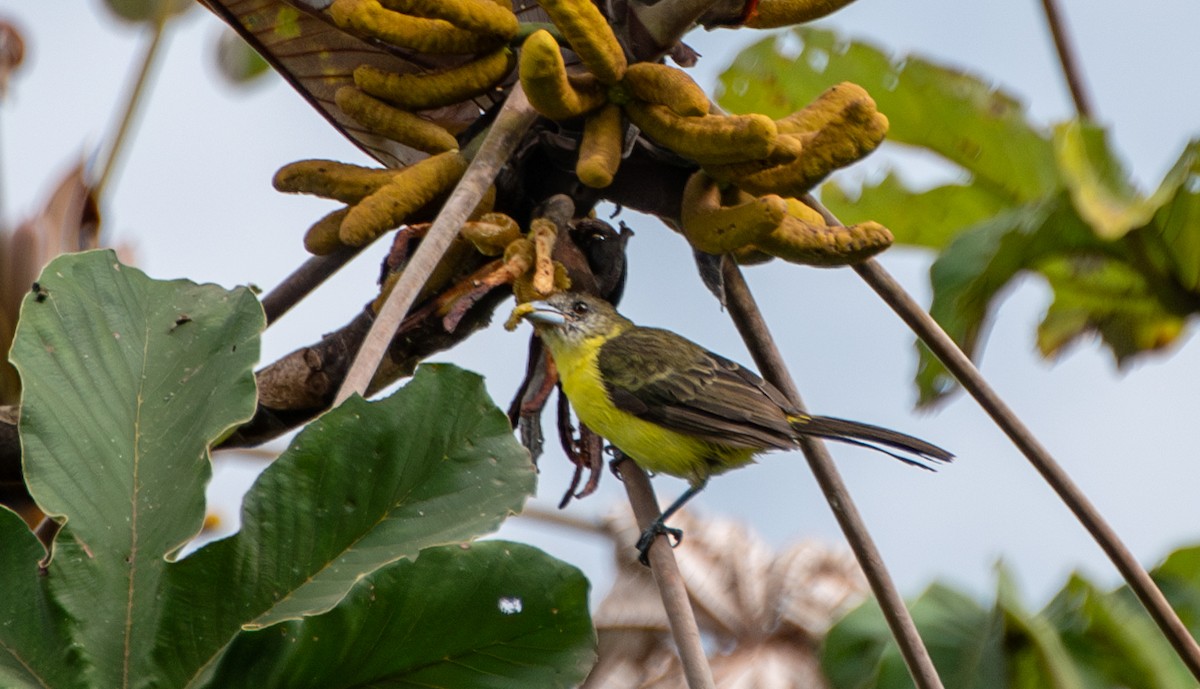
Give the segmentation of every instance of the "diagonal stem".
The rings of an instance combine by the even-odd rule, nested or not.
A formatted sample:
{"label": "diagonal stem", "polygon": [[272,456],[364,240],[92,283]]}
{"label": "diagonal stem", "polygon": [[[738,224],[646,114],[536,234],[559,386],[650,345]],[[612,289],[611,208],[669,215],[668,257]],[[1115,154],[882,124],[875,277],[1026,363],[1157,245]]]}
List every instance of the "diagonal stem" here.
{"label": "diagonal stem", "polygon": [[[1150,576],[1095,507],[1046,449],[991,387],[971,360],[941,327],[878,262],[872,259],[854,266],[857,273],[900,317],[951,373],[1025,456],[1063,501],[1110,559],[1194,677],[1200,681],[1200,647]],[[830,226],[839,226],[841,221],[809,194],[802,200],[820,213]]]}
{"label": "diagonal stem", "polygon": [[269,327],[278,319],[361,252],[364,247],[342,247],[333,253],[321,256],[313,256],[295,270],[261,300]]}
{"label": "diagonal stem", "polygon": [[1108,556],[1194,676],[1200,680],[1200,648],[1153,580],[1094,506],[1044,447],[990,386],[969,358],[927,312],[873,259],[853,267],[868,285],[900,316],[1019,449],[1076,516]]}
{"label": "diagonal stem", "polygon": [[[916,686],[920,689],[941,689],[943,685],[905,604],[883,562],[882,558],[824,444],[819,440],[801,436],[799,445],[856,557],[880,606]],[[799,393],[756,303],[740,270],[732,260],[725,257],[722,268],[727,306],[733,320],[763,376],[782,391],[797,408],[802,409]]]}
{"label": "diagonal stem", "polygon": [[[688,689],[715,689],[715,682],[702,643],[702,639],[682,576],[667,537],[661,535],[648,553],[652,573],[657,585],[684,671]],[[627,492],[639,530],[644,531],[659,518],[660,513],[655,495],[647,474],[642,468],[622,454],[618,454],[620,475]]]}
{"label": "diagonal stem", "polygon": [[165,3],[150,28],[151,36],[140,61],[137,74],[130,88],[125,101],[125,108],[118,122],[107,151],[102,169],[93,188],[95,195],[100,196],[110,179],[126,143],[128,134],[148,86],[150,76],[158,61],[169,18]]}
{"label": "diagonal stem", "polygon": [[1074,49],[1058,8],[1057,0],[1042,0],[1046,21],[1051,32],[1062,70],[1078,114],[1085,119],[1094,120],[1094,113],[1088,93],[1083,80],[1082,70],[1077,62]]}
{"label": "diagonal stem", "polygon": [[537,116],[518,83],[512,87],[505,102],[462,178],[453,191],[409,262],[376,318],[335,398],[334,407],[354,393],[364,394],[391,341],[422,287],[465,221],[476,206]]}

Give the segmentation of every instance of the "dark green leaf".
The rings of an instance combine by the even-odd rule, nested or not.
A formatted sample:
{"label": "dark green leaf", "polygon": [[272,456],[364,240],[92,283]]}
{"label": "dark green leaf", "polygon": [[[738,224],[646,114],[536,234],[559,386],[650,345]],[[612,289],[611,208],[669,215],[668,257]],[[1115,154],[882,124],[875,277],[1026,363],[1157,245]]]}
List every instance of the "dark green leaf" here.
{"label": "dark green leaf", "polygon": [[47,593],[47,579],[39,570],[39,561],[45,556],[45,550],[20,517],[5,507],[0,506],[0,591],[4,592],[0,599],[0,686],[13,689],[53,687],[86,687],[83,661],[78,646],[73,645],[68,628],[71,622],[63,609]]}
{"label": "dark green leaf", "polygon": [[1194,293],[1200,292],[1200,142],[1192,141],[1184,151],[1171,171],[1167,174],[1154,197],[1166,200],[1156,212],[1151,225],[1151,231],[1163,245],[1166,256],[1181,287]]}
{"label": "dark green leaf", "polygon": [[1057,353],[1081,336],[1096,333],[1102,337],[1119,364],[1123,364],[1133,355],[1166,347],[1181,335],[1186,325],[1186,318],[1165,308],[1158,294],[1151,289],[1143,274],[1118,261],[1104,258],[1056,260],[1044,263],[1040,270],[1047,278],[1054,292],[1054,300],[1038,328],[1038,347],[1047,357]]}
{"label": "dark green leaf", "polygon": [[[995,612],[986,610],[967,596],[942,585],[934,584],[910,607],[913,618],[946,686],[967,689],[987,689],[1006,686],[1001,618]],[[822,669],[834,689],[907,689],[914,686],[876,603],[869,601],[845,616],[827,634],[822,654]]]}
{"label": "dark green leaf", "polygon": [[415,561],[399,561],[367,577],[331,612],[260,631],[240,633],[209,686],[225,688],[331,689],[357,687],[469,687],[482,689],[574,687],[583,679],[594,661],[595,636],[587,610],[587,581],[578,570],[555,560],[536,549],[520,544],[492,541],[466,547],[450,546],[424,550]]}
{"label": "dark green leaf", "polygon": [[1054,145],[1056,157],[1063,180],[1078,213],[1100,238],[1108,240],[1118,239],[1130,231],[1146,224],[1166,199],[1161,191],[1151,199],[1143,199],[1129,181],[1128,173],[1108,144],[1106,130],[1095,125],[1073,121],[1059,125],[1054,132]]}
{"label": "dark green leaf", "polygon": [[487,397],[480,377],[447,365],[425,365],[398,393],[375,403],[353,398],[309,425],[262,475],[244,500],[241,531],[233,537],[209,545],[172,567],[167,585],[168,602],[163,639],[188,638],[189,644],[169,643],[159,648],[156,671],[172,678],[169,686],[184,685],[203,675],[241,628],[261,627],[331,610],[361,578],[384,566],[416,555],[422,548],[465,541],[495,529],[506,515],[518,511],[535,486],[535,474],[527,452],[514,439],[506,417]]}
{"label": "dark green leaf", "polygon": [[1049,604],[1043,614],[1054,626],[1077,663],[1080,672],[1090,678],[1088,686],[1121,687],[1143,687],[1147,689],[1181,689],[1194,686],[1194,680],[1140,605],[1134,599],[1099,591],[1092,583],[1075,574]]}
{"label": "dark green leaf", "polygon": [[237,85],[245,85],[268,73],[270,69],[270,64],[237,34],[231,30],[226,30],[220,34],[215,51],[216,63],[220,74],[231,83]]}
{"label": "dark green leaf", "polygon": [[1007,569],[1001,566],[999,570],[996,612],[1003,619],[1007,650],[1007,662],[1011,672],[1010,687],[1017,689],[1084,689],[1083,678],[1054,627],[1046,616],[1028,613],[1019,601],[1015,585]]}
{"label": "dark green leaf", "polygon": [[[896,59],[866,42],[844,40],[831,31],[802,27],[763,40],[743,50],[721,78],[723,90],[717,101],[724,107],[737,112],[760,112],[779,118],[806,106],[826,88],[846,80],[865,87],[890,121],[889,140],[929,149],[968,171],[977,183],[1004,205],[1021,205],[1054,193],[1061,187],[1049,137],[1027,122],[1023,106],[1014,97],[999,90],[981,78],[912,56]],[[874,218],[887,226],[890,214]],[[791,48],[797,40],[802,45],[798,53]]]}
{"label": "dark green leaf", "polygon": [[[1192,546],[1173,551],[1162,564],[1152,570],[1151,574],[1193,636],[1200,637],[1200,546]],[[1130,595],[1126,588],[1122,592]]]}
{"label": "dark green leaf", "polygon": [[161,18],[165,19],[173,15],[180,14],[192,8],[196,3],[191,0],[104,0],[104,4],[118,17],[127,21],[152,23]]}
{"label": "dark green leaf", "polygon": [[47,266],[38,281],[40,293],[26,296],[11,355],[24,385],[20,429],[27,482],[41,509],[65,522],[48,575],[53,595],[78,620],[75,641],[95,662],[97,686],[116,686],[155,643],[155,628],[162,602],[158,589],[170,555],[199,532],[204,510],[204,489],[211,472],[206,449],[226,430],[251,416],[255,408],[253,372],[264,315],[248,289],[229,290],[185,281],[153,281],[139,270],[120,264],[112,250],[60,256]]}

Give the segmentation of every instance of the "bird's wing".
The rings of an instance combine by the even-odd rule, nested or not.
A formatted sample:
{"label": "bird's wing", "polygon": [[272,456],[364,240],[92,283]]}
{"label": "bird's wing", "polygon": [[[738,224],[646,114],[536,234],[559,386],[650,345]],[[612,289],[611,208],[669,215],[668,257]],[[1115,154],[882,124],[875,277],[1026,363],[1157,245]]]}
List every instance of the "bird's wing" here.
{"label": "bird's wing", "polygon": [[794,446],[794,434],[784,410],[788,405],[782,394],[768,383],[736,363],[712,353],[696,344],[669,331],[651,328],[633,328],[603,343],[598,356],[598,365],[609,396],[616,407],[642,419],[718,444],[750,448],[789,448]]}

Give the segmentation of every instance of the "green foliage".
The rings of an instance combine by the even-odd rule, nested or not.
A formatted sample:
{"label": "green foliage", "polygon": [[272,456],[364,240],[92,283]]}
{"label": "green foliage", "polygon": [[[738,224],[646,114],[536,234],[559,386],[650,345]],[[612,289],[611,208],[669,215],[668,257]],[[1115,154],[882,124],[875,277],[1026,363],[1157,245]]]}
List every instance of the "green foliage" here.
{"label": "green foliage", "polygon": [[216,46],[215,56],[218,72],[229,82],[238,86],[261,81],[259,78],[271,73],[269,63],[234,31],[227,29],[221,33]]}
{"label": "green foliage", "polygon": [[[1025,610],[1008,573],[1001,567],[998,571],[997,595],[990,608],[944,585],[936,583],[912,604],[912,616],[947,686],[984,689],[1114,689],[1136,687],[1148,689],[1180,689],[1194,685],[1189,673],[1126,586],[1106,593],[1081,576],[1074,574],[1041,612]],[[913,686],[876,602],[869,602],[850,612],[827,633],[822,658],[823,668],[834,689],[901,689]],[[1177,551],[1151,573],[1195,635],[1200,611],[1200,546]]]}
{"label": "green foliage", "polygon": [[[864,85],[890,120],[889,140],[929,151],[961,171],[962,181],[926,189],[914,189],[893,172],[853,193],[831,182],[822,189],[822,200],[848,224],[875,218],[890,227],[899,243],[935,249],[940,253],[931,270],[932,313],[968,354],[977,355],[1001,290],[1022,274],[1040,274],[1054,292],[1054,299],[1039,327],[1037,341],[1044,356],[1053,356],[1084,335],[1097,334],[1120,366],[1136,355],[1168,346],[1183,333],[1187,318],[1200,308],[1200,142],[1189,145],[1152,195],[1138,193],[1100,127],[1074,120],[1048,131],[1030,122],[1020,101],[980,78],[912,55],[898,59],[867,43],[843,40],[827,30],[799,28],[756,43],[743,51],[722,78],[721,104],[735,111],[757,111],[781,116],[803,107],[826,88],[844,80]],[[954,389],[955,383],[939,362],[922,348],[917,380],[921,404],[932,404]]]}
{"label": "green foliage", "polygon": [[7,687],[133,687],[302,686],[375,687],[386,681],[441,681],[460,686],[569,686],[582,679],[591,663],[594,638],[586,606],[586,582],[576,570],[526,546],[501,543],[463,545],[517,511],[534,488],[535,476],[527,452],[516,443],[503,413],[488,400],[480,378],[450,366],[423,366],[407,387],[376,403],[353,398],[303,430],[284,454],[264,472],[245,499],[241,532],[173,562],[177,552],[201,530],[210,445],[255,410],[253,372],[264,315],[249,290],[151,280],[106,251],[60,257],[39,278],[40,294],[26,297],[12,355],[25,387],[20,425],[28,483],[40,506],[62,524],[50,561],[38,570],[46,551],[13,513],[0,511],[0,587],[7,624],[0,626],[0,685]]}
{"label": "green foliage", "polygon": [[191,0],[104,0],[105,6],[117,17],[128,22],[143,23],[153,23],[160,19],[165,19],[178,14],[182,14],[197,4]]}

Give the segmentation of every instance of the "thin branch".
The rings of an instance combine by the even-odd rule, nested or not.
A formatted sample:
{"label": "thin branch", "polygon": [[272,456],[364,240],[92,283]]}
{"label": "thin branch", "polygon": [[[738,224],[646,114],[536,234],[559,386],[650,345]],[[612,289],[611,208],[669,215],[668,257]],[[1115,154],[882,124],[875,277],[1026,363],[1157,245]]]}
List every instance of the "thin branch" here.
{"label": "thin branch", "polygon": [[1200,648],[1158,587],[1095,507],[1044,447],[989,385],[969,358],[933,319],[877,262],[871,260],[855,266],[855,270],[908,325],[1019,449],[1080,521],[1108,556],[1194,676],[1200,681]]}
{"label": "thin branch", "polygon": [[[867,284],[895,311],[1004,432],[1071,510],[1108,556],[1195,678],[1200,680],[1200,647],[1172,608],[1159,588],[1099,512],[1046,449],[991,387],[971,360],[941,327],[877,261],[869,260],[853,267]],[[840,225],[838,219],[826,208],[810,196],[806,196],[803,202],[820,212],[829,225]]]}
{"label": "thin branch", "polygon": [[365,247],[343,247],[331,254],[312,257],[294,271],[262,299],[262,305],[266,315],[268,326],[272,324],[321,284],[361,252]]}
{"label": "thin branch", "polygon": [[1042,0],[1046,22],[1051,32],[1062,70],[1078,114],[1085,119],[1094,120],[1094,113],[1088,93],[1084,83],[1082,71],[1076,59],[1075,52],[1060,13],[1056,0]]}
{"label": "thin branch", "polygon": [[[649,550],[651,570],[658,588],[682,665],[689,689],[715,689],[715,682],[704,650],[700,633],[685,585],[671,547],[665,541],[656,543]],[[645,531],[660,515],[657,500],[647,475],[641,467],[621,454],[618,467],[632,507],[639,530]]]}
{"label": "thin branch", "polygon": [[518,83],[513,87],[478,151],[410,261],[379,313],[335,399],[335,406],[354,393],[364,394],[392,339],[420,290],[471,212],[476,206],[537,116]]}
{"label": "thin branch", "polygon": [[526,518],[553,525],[611,539],[613,533],[599,520],[579,517],[560,510],[547,509],[534,505],[526,505],[524,509],[515,516],[522,518]]}
{"label": "thin branch", "polygon": [[[799,445],[856,557],[880,606],[916,686],[921,689],[941,689],[943,685],[906,606],[884,564],[881,556],[862,519],[823,442],[801,435]],[[797,408],[803,409],[799,393],[757,305],[739,268],[733,261],[727,258],[722,262],[727,306],[733,320],[763,376],[782,391]]]}
{"label": "thin branch", "polygon": [[[126,138],[146,90],[150,75],[157,61],[168,21],[168,13],[165,8],[156,19],[152,26],[151,39],[143,54],[138,72],[128,94],[124,111],[118,122],[116,131],[111,140],[103,167],[94,187],[94,193],[99,197],[110,178],[123,149]],[[163,7],[168,7],[164,2]]]}

